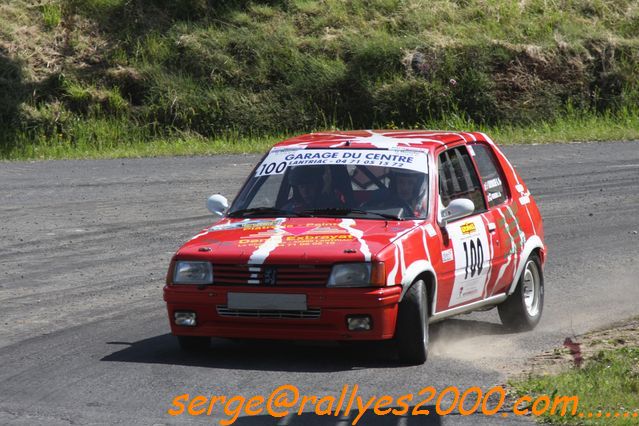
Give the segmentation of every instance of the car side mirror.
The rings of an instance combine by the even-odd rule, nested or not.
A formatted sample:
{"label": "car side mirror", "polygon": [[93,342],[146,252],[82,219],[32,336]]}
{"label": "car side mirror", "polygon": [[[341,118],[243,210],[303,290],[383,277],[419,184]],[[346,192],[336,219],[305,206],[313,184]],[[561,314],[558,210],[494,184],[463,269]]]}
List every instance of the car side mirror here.
{"label": "car side mirror", "polygon": [[463,198],[459,198],[451,201],[447,207],[441,212],[440,227],[445,228],[448,222],[465,217],[473,213],[474,209],[474,203],[469,199]]}
{"label": "car side mirror", "polygon": [[227,198],[220,194],[216,194],[209,197],[207,201],[207,208],[213,215],[218,216],[223,216],[228,208],[229,204]]}

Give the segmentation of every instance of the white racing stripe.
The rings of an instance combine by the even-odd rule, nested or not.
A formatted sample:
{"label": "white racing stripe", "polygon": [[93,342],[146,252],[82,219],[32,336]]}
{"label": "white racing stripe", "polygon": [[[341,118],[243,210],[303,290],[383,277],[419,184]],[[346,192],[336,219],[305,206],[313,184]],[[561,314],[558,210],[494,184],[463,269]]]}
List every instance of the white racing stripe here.
{"label": "white racing stripe", "polygon": [[281,244],[285,232],[282,228],[282,224],[286,221],[285,217],[284,219],[278,219],[279,224],[275,225],[273,232],[275,233],[270,237],[255,250],[250,257],[247,264],[263,264],[271,252]]}
{"label": "white racing stripe", "polygon": [[394,245],[394,253],[395,263],[391,271],[388,276],[387,283],[387,285],[395,285],[396,278],[398,267],[399,269],[399,258],[398,247],[396,244],[392,244]]}
{"label": "white racing stripe", "polygon": [[[456,132],[437,132],[429,134],[429,136],[440,136],[453,135],[457,136],[460,140],[466,140],[460,133]],[[445,145],[445,143],[438,141],[441,145]]]}
{"label": "white racing stripe", "polygon": [[[509,213],[517,229],[517,233],[519,237],[520,241],[520,250],[515,250],[514,256],[515,264],[515,274],[517,270],[521,261],[521,256],[525,244],[526,238],[525,234],[522,230],[519,225],[519,220],[515,216],[511,208],[507,205],[506,209]],[[514,242],[514,236],[513,238],[513,244]],[[516,249],[516,244],[515,247]],[[514,280],[514,275],[513,278]]]}
{"label": "white racing stripe", "polygon": [[202,232],[196,235],[189,240],[190,241],[194,240],[204,235],[205,235],[210,232],[208,229],[207,229]]}
{"label": "white racing stripe", "polygon": [[346,138],[347,140],[339,142],[330,147],[339,147],[344,145],[346,141],[350,144],[370,144],[378,148],[398,148],[401,144],[410,145],[420,145],[426,142],[431,143],[435,143],[441,145],[445,144],[439,140],[431,139],[432,135],[429,134],[424,136],[406,137],[400,134],[396,136],[392,134],[387,135],[369,130],[370,136],[357,136],[339,135],[327,134],[327,136],[338,136]]}
{"label": "white racing stripe", "polygon": [[364,231],[353,228],[355,221],[352,219],[343,219],[339,226],[347,231],[351,235],[355,237],[361,244],[360,250],[364,256],[366,262],[371,261],[371,253],[369,249],[367,244],[363,238]]}
{"label": "white racing stripe", "polygon": [[[450,135],[454,135],[465,141],[477,139],[471,133],[445,132],[425,132],[424,136],[403,136],[401,133],[396,135],[392,133],[385,134],[376,132],[371,130],[366,130],[371,136],[359,136],[343,134],[327,133],[312,133],[312,135],[331,137],[338,137],[343,139],[330,146],[331,148],[342,147],[347,141],[349,145],[356,144],[369,144],[379,148],[397,148],[401,145],[420,145],[424,143],[434,143],[440,145],[445,145],[445,143],[439,140],[433,139],[433,137]],[[317,141],[304,142],[300,142],[288,145],[285,147],[304,147],[316,143],[321,143],[322,141],[318,139]]]}
{"label": "white racing stripe", "polygon": [[[499,213],[504,221],[504,227],[507,232],[510,239],[511,248],[510,250],[511,254],[508,256],[508,260],[502,266],[499,271],[497,276],[496,283],[500,282],[506,270],[511,263],[513,259],[514,253],[516,252],[515,248],[514,239],[510,231],[510,227],[507,225],[505,217],[501,209],[495,210]],[[493,294],[495,289],[493,288]]]}
{"label": "white racing stripe", "polygon": [[492,272],[492,267],[494,260],[495,253],[494,252],[494,248],[493,233],[489,229],[489,220],[484,216],[486,215],[481,215],[483,222],[485,226],[488,230],[487,234],[490,240],[489,249],[489,253],[491,261],[488,266],[487,272],[487,280],[482,296],[484,299],[487,295],[488,287],[490,276]]}
{"label": "white racing stripe", "polygon": [[400,262],[401,268],[401,277],[403,281],[406,269],[405,257],[403,243],[401,239],[400,239],[395,242],[395,244],[397,244],[399,248],[399,252],[401,263]]}
{"label": "white racing stripe", "polygon": [[[427,230],[426,228],[430,226],[430,229],[432,229],[433,234],[435,232],[429,222],[426,226],[422,226],[421,228],[422,236],[422,244],[423,244],[426,256],[426,260],[430,262],[431,258],[427,242],[426,235]],[[418,227],[421,222],[421,221],[413,220],[414,224]],[[430,230],[428,232],[430,237],[434,237],[436,235],[430,235]]]}
{"label": "white racing stripe", "polygon": [[476,141],[476,137],[471,133],[465,132],[464,135],[467,135],[473,142]]}
{"label": "white racing stripe", "polygon": [[383,134],[374,132],[369,130],[371,136],[358,138],[353,141],[355,142],[372,144],[378,148],[396,148],[400,144],[413,145],[411,144],[420,145],[426,142],[439,142],[425,137],[416,137],[412,138],[406,137],[399,137],[387,136]]}

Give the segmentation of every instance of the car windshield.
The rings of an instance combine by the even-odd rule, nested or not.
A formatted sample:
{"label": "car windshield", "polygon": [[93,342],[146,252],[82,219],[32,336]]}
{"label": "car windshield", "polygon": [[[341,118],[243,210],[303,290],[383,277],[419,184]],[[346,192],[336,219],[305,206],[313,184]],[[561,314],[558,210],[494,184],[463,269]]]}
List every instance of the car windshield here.
{"label": "car windshield", "polygon": [[232,217],[291,217],[295,216],[360,218],[369,219],[417,219],[426,217],[428,210],[428,165],[426,152],[422,150],[348,149],[289,149],[273,149],[258,166],[232,205],[228,215]]}

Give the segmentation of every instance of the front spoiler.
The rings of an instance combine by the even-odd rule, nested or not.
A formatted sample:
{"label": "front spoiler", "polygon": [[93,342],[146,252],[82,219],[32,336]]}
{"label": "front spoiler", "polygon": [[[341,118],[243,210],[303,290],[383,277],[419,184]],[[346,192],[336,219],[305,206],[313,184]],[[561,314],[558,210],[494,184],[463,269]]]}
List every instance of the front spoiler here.
{"label": "front spoiler", "polygon": [[[172,334],[182,336],[204,336],[234,338],[277,339],[294,340],[379,340],[390,339],[394,335],[398,304],[402,286],[354,288],[272,287],[267,288],[252,286],[208,286],[200,289],[196,286],[178,285],[171,285],[164,288],[164,299],[167,303],[168,313]],[[318,318],[266,318],[221,316],[218,312],[218,306],[225,306],[227,302],[227,295],[229,291],[236,292],[259,293],[306,294],[308,309],[319,309],[320,313]],[[368,331],[348,331],[346,320],[347,315],[371,315],[373,327]],[[193,327],[177,326],[172,319],[174,311],[194,311],[197,315],[197,325]]]}

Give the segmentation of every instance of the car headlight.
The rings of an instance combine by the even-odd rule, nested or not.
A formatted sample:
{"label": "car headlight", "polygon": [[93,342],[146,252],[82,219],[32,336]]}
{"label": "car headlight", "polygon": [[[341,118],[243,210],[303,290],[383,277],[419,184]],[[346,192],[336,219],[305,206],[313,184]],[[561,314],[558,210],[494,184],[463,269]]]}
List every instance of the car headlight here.
{"label": "car headlight", "polygon": [[213,284],[213,274],[211,262],[201,261],[177,261],[174,269],[173,282],[175,284]]}
{"label": "car headlight", "polygon": [[328,281],[328,287],[356,287],[379,286],[385,285],[384,262],[372,263],[346,263],[334,265]]}

